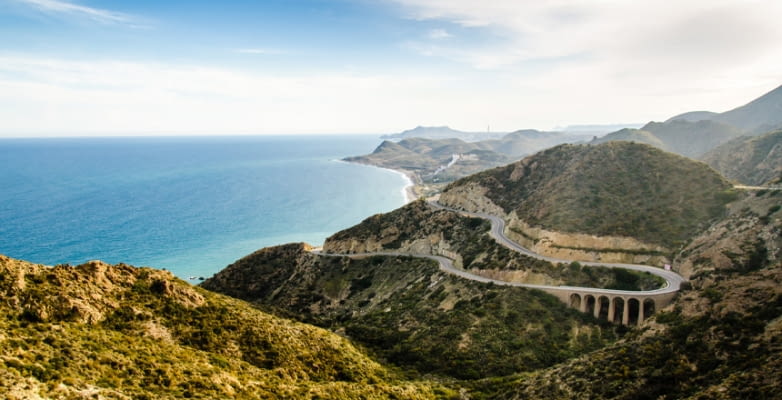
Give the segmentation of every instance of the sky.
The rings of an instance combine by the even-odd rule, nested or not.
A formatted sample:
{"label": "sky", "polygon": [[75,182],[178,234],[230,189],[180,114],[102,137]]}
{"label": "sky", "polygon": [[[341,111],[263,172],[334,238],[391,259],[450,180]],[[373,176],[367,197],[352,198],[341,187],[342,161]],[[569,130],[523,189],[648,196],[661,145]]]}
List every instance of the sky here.
{"label": "sky", "polygon": [[550,129],[577,124],[643,123],[694,110],[727,111],[782,85],[782,0],[682,0],[671,4],[648,0],[307,0],[219,1],[0,0],[0,137],[230,134],[394,133],[417,126],[447,126],[466,131],[511,131],[519,129]]}

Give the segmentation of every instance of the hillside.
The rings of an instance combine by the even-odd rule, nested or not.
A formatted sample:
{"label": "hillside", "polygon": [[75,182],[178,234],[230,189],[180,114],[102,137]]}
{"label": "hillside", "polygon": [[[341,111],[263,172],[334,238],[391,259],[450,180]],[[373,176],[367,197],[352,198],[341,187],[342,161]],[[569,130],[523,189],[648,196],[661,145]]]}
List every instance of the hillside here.
{"label": "hillside", "polygon": [[747,185],[766,185],[776,178],[782,176],[782,130],[758,136],[741,137],[724,144],[704,155],[701,159],[728,178]]}
{"label": "hillside", "polygon": [[393,374],[358,350],[346,340],[327,331],[262,313],[246,303],[200,289],[174,278],[170,273],[152,269],[92,262],[76,267],[66,266],[46,267],[0,256],[0,361],[0,392],[8,399],[49,398],[165,399],[182,398],[384,398],[393,397],[421,399],[445,395],[443,390],[429,384],[397,382]]}
{"label": "hillside", "polygon": [[418,254],[444,254],[453,259],[456,266],[486,277],[523,283],[611,288],[621,288],[629,290],[647,290],[657,288],[659,283],[650,276],[623,270],[585,267],[575,267],[571,265],[555,264],[526,256],[502,246],[488,235],[490,225],[488,221],[478,218],[468,218],[447,210],[437,210],[423,201],[416,201],[391,212],[373,216],[352,227],[336,233],[327,239],[323,248],[325,252],[339,254],[390,251],[399,251]]}
{"label": "hillside", "polygon": [[766,191],[743,199],[731,205],[729,216],[713,226],[682,251],[677,262],[691,282],[691,289],[685,292],[664,312],[658,314],[642,329],[626,337],[624,341],[549,369],[529,374],[484,381],[474,387],[473,398],[510,399],[577,399],[588,398],[611,399],[782,399],[782,288],[778,284],[782,279],[782,212],[782,191]]}
{"label": "hillside", "polygon": [[731,185],[706,165],[644,145],[627,142],[612,142],[600,145],[561,145],[507,166],[489,170],[455,182],[448,186],[441,197],[442,203],[475,211],[486,210],[506,214],[509,220],[518,219],[522,230],[528,230],[525,225],[553,231],[615,237],[629,237],[645,243],[659,245],[672,250],[685,243],[713,220],[723,216],[725,203],[734,198],[730,191]]}
{"label": "hillside", "polygon": [[432,374],[461,379],[499,376],[542,368],[601,347],[614,340],[618,327],[599,322],[590,316],[568,308],[557,299],[538,291],[474,282],[440,271],[435,261],[417,258],[372,256],[356,259],[344,257],[318,256],[308,252],[301,243],[262,249],[236,262],[203,283],[203,287],[252,302],[261,306],[341,333],[368,348],[385,360],[415,374]]}

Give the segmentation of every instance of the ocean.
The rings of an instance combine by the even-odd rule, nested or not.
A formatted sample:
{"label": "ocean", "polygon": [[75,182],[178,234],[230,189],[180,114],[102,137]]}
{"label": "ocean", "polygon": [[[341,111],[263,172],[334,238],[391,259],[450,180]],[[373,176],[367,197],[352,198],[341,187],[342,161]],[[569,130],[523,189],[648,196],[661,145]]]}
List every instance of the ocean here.
{"label": "ocean", "polygon": [[315,136],[270,136],[0,139],[0,254],[42,264],[77,264],[97,259],[109,262],[168,269],[181,278],[209,277],[234,261],[263,247],[301,241],[319,245],[331,234],[355,224],[372,214],[391,211],[405,203],[404,188],[409,182],[405,177],[392,171],[338,161],[343,157],[370,153],[381,141],[374,135],[319,135]]}

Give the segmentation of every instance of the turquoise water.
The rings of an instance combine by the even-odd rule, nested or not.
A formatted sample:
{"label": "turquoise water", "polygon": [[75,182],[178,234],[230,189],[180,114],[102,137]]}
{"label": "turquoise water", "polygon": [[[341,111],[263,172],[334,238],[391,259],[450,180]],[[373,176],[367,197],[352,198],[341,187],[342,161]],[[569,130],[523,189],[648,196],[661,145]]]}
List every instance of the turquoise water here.
{"label": "turquoise water", "polygon": [[392,171],[336,161],[346,156],[370,153],[379,143],[375,136],[299,136],[134,138],[0,139],[0,254],[48,265],[63,263],[76,264],[95,259],[165,268],[184,278],[191,276],[210,276],[235,260],[265,246],[298,241],[320,244],[330,234],[355,224],[374,213],[387,212],[404,204],[403,188],[407,180]]}

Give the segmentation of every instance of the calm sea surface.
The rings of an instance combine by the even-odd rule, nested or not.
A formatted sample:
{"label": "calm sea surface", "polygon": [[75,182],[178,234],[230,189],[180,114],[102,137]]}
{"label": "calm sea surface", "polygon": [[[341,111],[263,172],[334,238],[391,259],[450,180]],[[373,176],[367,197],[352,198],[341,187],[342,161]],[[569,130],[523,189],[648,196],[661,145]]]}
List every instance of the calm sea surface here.
{"label": "calm sea surface", "polygon": [[134,138],[0,139],[0,254],[44,264],[79,263],[94,259],[165,268],[184,278],[191,276],[210,276],[235,260],[265,246],[301,241],[319,245],[332,233],[350,226],[375,213],[387,212],[404,204],[405,178],[390,171],[336,161],[342,157],[370,153],[380,142],[375,136],[321,136]]}

